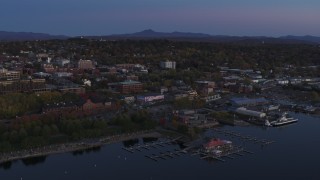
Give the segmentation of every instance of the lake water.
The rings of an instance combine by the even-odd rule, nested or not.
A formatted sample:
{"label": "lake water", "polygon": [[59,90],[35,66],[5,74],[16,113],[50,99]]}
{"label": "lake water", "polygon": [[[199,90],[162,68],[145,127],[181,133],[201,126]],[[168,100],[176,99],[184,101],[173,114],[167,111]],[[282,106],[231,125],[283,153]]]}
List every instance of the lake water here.
{"label": "lake water", "polygon": [[243,134],[276,141],[275,143],[264,146],[252,142],[244,141],[210,131],[205,132],[205,136],[215,136],[224,139],[228,139],[238,145],[242,145],[248,150],[255,153],[242,156],[232,155],[235,159],[230,159],[224,158],[225,162],[214,160],[201,160],[199,156],[193,156],[186,154],[175,158],[164,160],[160,160],[156,162],[144,157],[146,155],[156,154],[170,150],[178,149],[179,145],[169,145],[159,149],[145,150],[141,152],[130,153],[121,149],[126,145],[130,145],[130,143],[144,143],[143,139],[124,143],[118,143],[104,146],[99,149],[89,150],[84,152],[60,154],[37,158],[21,161],[21,160],[5,164],[0,167],[0,180],[7,180],[28,180],[79,180],[86,179],[95,180],[118,179],[133,179],[146,180],[157,179],[161,180],[166,179],[183,179],[187,180],[200,179],[257,179],[261,180],[266,179],[297,179],[320,180],[320,118],[301,114],[291,114],[299,119],[298,123],[276,128],[264,128],[255,126],[243,127],[237,127],[225,126],[222,128]]}

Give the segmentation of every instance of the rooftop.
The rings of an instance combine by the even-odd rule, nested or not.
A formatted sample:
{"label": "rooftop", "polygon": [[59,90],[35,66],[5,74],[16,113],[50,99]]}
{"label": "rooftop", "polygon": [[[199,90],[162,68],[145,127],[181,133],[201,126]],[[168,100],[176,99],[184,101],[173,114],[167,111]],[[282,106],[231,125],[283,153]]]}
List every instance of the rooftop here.
{"label": "rooftop", "polygon": [[124,85],[129,85],[136,84],[140,84],[142,83],[138,81],[128,80],[127,81],[119,82],[119,84]]}

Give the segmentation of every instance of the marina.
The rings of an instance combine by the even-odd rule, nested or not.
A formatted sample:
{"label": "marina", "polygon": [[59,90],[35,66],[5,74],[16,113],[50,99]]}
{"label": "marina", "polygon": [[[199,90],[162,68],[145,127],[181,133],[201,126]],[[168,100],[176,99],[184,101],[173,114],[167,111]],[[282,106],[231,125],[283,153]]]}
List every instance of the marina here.
{"label": "marina", "polygon": [[[317,155],[320,150],[320,140],[314,137],[320,135],[319,126],[319,118],[308,116],[304,114],[293,114],[294,118],[304,119],[300,123],[293,126],[282,126],[278,128],[264,128],[252,126],[239,127],[227,126],[222,126],[217,130],[228,131],[245,136],[249,135],[260,140],[264,138],[269,139],[276,140],[277,143],[272,143],[267,146],[258,146],[253,140],[249,143],[241,144],[242,138],[231,135],[224,136],[225,133],[218,133],[219,137],[228,140],[234,140],[233,146],[239,149],[239,152],[231,151],[220,156],[207,157],[202,159],[205,155],[200,153],[197,149],[188,149],[181,147],[175,142],[166,144],[156,145],[156,148],[150,147],[148,150],[141,147],[131,153],[122,148],[127,147],[122,142],[105,145],[96,151],[84,152],[80,154],[64,153],[54,155],[50,155],[41,161],[36,161],[27,163],[20,160],[1,165],[0,172],[0,179],[10,180],[21,179],[44,179],[53,180],[58,179],[62,180],[79,179],[93,179],[102,180],[106,178],[106,173],[110,179],[128,179],[134,177],[138,179],[151,179],[155,180],[168,179],[183,179],[187,180],[198,179],[210,179],[214,178],[221,179],[256,179],[263,180],[278,179],[279,175],[284,179],[319,179],[318,162]],[[155,141],[144,141],[141,137],[136,145],[151,144],[169,140],[171,139],[160,138]],[[217,133],[216,129],[207,129],[205,134],[210,137],[211,134]],[[313,142],[312,148],[308,148],[308,153],[301,154],[306,147],[310,147],[310,142]],[[265,172],[267,166],[273,173],[270,173],[266,176],[262,176]],[[291,139],[300,138],[307,139],[304,141],[298,141],[301,146],[297,146],[297,141]],[[282,169],[289,163],[295,164],[287,169]],[[185,149],[188,153],[177,152]]]}

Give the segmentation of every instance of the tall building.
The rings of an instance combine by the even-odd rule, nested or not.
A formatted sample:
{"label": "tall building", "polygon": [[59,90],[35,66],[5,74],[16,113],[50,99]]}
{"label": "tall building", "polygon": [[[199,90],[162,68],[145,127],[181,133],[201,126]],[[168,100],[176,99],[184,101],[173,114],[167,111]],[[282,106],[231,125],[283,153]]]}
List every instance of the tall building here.
{"label": "tall building", "polygon": [[79,60],[78,64],[78,68],[80,69],[87,70],[94,69],[94,65],[92,61],[90,60]]}
{"label": "tall building", "polygon": [[161,61],[160,63],[160,67],[164,69],[176,69],[176,62],[174,61]]}

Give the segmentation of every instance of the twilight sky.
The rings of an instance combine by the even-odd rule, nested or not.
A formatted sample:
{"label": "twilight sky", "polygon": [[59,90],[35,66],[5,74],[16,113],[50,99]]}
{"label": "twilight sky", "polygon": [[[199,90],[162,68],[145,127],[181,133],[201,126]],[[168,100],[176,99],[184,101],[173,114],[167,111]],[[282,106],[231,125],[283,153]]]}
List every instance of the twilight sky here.
{"label": "twilight sky", "polygon": [[265,35],[269,36],[294,35],[313,35],[320,36],[320,0],[0,0],[0,30],[9,31],[17,31],[40,32],[53,34],[76,35],[102,35],[128,33],[137,32],[146,29],[152,29],[156,31],[167,32],[175,31],[190,32],[200,32],[215,35]]}

